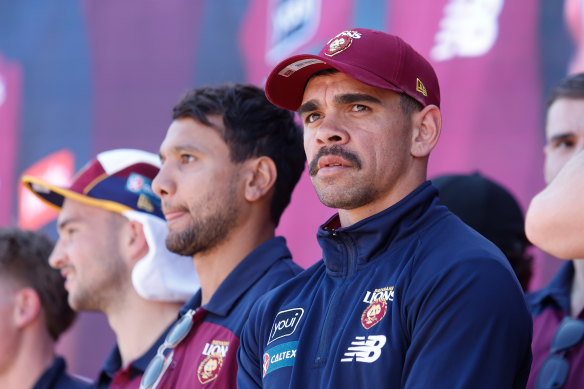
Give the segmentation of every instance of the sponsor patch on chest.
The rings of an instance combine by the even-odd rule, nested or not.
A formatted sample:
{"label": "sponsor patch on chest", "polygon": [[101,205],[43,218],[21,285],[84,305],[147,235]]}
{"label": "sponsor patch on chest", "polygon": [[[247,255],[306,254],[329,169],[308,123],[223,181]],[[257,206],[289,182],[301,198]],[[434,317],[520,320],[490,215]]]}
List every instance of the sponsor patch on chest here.
{"label": "sponsor patch on chest", "polygon": [[277,314],[271,329],[267,344],[269,345],[272,342],[278,339],[291,335],[295,332],[304,312],[304,308],[294,308],[282,311]]}
{"label": "sponsor patch on chest", "polygon": [[296,354],[298,343],[297,341],[293,341],[277,345],[265,351],[262,362],[262,379],[271,372],[283,367],[293,366]]}
{"label": "sponsor patch on chest", "polygon": [[378,360],[381,355],[382,349],[385,345],[387,340],[385,335],[371,335],[367,337],[359,336],[358,335],[348,348],[341,359],[341,362],[351,362],[372,363]]}

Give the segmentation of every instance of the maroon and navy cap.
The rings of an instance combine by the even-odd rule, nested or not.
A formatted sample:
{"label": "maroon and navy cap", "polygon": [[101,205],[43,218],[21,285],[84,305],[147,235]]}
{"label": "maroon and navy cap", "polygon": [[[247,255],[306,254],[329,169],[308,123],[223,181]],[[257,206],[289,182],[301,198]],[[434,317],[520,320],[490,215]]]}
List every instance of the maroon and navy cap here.
{"label": "maroon and navy cap", "polygon": [[408,44],[399,37],[378,31],[361,28],[340,32],[328,42],[317,55],[306,54],[290,57],[279,64],[273,69],[266,82],[265,90],[268,100],[278,106],[295,112],[301,104],[306,83],[311,75],[323,69],[334,68],[363,83],[399,93],[405,93],[425,106],[432,105],[440,106],[440,95],[438,79],[431,64]]}
{"label": "maroon and navy cap", "polygon": [[160,205],[160,199],[152,190],[152,181],[158,173],[160,166],[160,160],[157,155],[140,150],[130,149],[117,149],[100,153],[91,161],[74,177],[73,182],[68,188],[58,187],[36,177],[26,175],[22,177],[22,183],[42,200],[57,209],[61,208],[65,198],[70,198],[83,203],[103,208],[115,212],[122,213],[129,210],[133,210],[157,216],[164,219]]}

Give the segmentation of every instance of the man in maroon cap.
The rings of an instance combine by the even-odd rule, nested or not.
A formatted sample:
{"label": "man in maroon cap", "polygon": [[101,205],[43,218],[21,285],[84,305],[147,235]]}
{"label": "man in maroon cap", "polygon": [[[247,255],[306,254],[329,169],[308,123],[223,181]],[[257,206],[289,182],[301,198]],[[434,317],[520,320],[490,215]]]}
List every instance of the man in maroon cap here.
{"label": "man in maroon cap", "polygon": [[402,39],[376,30],[354,29],[336,34],[317,55],[298,55],[281,62],[269,75],[265,88],[268,99],[277,106],[297,111],[304,126],[304,142],[311,178],[321,202],[339,212],[320,227],[317,234],[324,258],[289,282],[263,296],[253,308],[242,335],[239,353],[238,388],[299,388],[524,388],[531,363],[531,321],[520,285],[506,259],[498,249],[438,203],[437,191],[426,178],[428,156],[437,143],[441,129],[440,95],[437,77],[431,65]]}

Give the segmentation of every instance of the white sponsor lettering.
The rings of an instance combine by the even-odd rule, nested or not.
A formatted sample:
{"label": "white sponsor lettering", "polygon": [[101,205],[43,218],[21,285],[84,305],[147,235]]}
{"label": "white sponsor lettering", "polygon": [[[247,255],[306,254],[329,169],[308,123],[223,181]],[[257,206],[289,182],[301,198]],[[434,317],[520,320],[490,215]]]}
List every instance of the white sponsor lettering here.
{"label": "white sponsor lettering", "polygon": [[226,345],[212,344],[206,343],[206,344],[202,353],[204,355],[220,355],[225,358],[229,347]]}
{"label": "white sponsor lettering", "polygon": [[342,362],[350,362],[354,361],[368,363],[374,362],[380,357],[382,348],[386,343],[386,337],[383,335],[369,335],[365,341],[365,337],[357,336],[348,348],[341,361]]}
{"label": "white sponsor lettering", "polygon": [[289,350],[287,351],[281,352],[272,356],[270,360],[271,363],[275,363],[282,360],[293,358],[295,358],[296,354],[296,350]]}

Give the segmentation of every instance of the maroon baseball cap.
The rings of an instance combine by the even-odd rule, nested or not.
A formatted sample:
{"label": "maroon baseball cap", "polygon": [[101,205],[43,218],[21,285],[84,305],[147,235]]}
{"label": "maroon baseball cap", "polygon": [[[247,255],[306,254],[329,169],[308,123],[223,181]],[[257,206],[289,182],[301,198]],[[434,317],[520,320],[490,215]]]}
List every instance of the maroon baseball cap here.
{"label": "maroon baseball cap", "polygon": [[432,104],[440,107],[440,95],[438,79],[431,64],[408,44],[399,37],[378,31],[361,28],[356,28],[339,33],[329,41],[317,55],[304,54],[291,57],[283,61],[273,69],[266,82],[265,90],[268,100],[277,106],[290,110],[296,111],[301,104],[305,87],[309,77],[320,70],[334,68],[363,83],[399,93],[405,93],[425,106]]}

